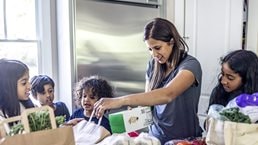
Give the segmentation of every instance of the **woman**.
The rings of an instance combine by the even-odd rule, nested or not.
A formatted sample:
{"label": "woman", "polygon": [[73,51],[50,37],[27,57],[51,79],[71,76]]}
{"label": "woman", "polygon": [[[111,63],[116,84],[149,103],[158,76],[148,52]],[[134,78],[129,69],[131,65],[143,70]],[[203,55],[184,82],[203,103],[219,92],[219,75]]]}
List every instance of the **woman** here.
{"label": "woman", "polygon": [[98,116],[103,115],[104,111],[108,109],[118,108],[126,105],[139,106],[153,106],[153,123],[149,128],[149,133],[158,138],[161,142],[161,144],[173,139],[181,139],[189,137],[196,137],[202,135],[202,131],[199,125],[199,122],[197,114],[198,110],[198,104],[201,90],[202,72],[200,64],[197,59],[187,54],[188,48],[182,37],[181,37],[173,24],[165,19],[159,18],[155,18],[145,26],[144,37],[144,41],[151,55],[151,58],[147,67],[146,80],[146,92],[128,95],[115,98],[102,98],[94,105]]}

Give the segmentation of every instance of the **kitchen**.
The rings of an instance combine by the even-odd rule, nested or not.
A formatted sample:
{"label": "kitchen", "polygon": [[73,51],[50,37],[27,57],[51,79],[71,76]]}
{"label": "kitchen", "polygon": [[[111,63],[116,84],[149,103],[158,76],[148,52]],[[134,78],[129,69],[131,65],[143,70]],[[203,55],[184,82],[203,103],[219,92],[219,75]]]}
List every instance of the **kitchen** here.
{"label": "kitchen", "polygon": [[[239,0],[235,1],[230,0],[224,1],[219,1],[163,0],[153,4],[151,0],[148,4],[143,4],[138,1],[109,1],[57,0],[56,3],[47,0],[41,3],[51,11],[49,17],[44,17],[52,24],[56,24],[57,27],[52,26],[48,35],[52,38],[48,43],[40,44],[48,50],[44,55],[50,56],[50,60],[44,56],[40,58],[42,62],[53,60],[50,66],[46,66],[40,72],[53,76],[57,82],[58,90],[57,95],[59,100],[66,102],[71,112],[74,108],[73,99],[66,96],[72,96],[72,89],[76,81],[83,75],[99,74],[103,75],[113,81],[118,90],[118,94],[124,94],[144,91],[144,84],[146,63],[148,56],[144,55],[146,50],[141,38],[141,32],[144,24],[155,15],[156,16],[164,17],[175,23],[181,34],[185,39],[190,47],[190,54],[197,57],[201,62],[203,69],[203,84],[199,110],[200,119],[205,118],[205,110],[207,107],[207,103],[212,87],[213,87],[219,70],[218,59],[229,50],[243,48],[242,42],[244,14],[244,1]],[[249,0],[247,25],[246,29],[247,35],[244,47],[257,53],[257,14],[255,9],[256,1]],[[141,11],[131,16],[128,14],[130,10],[129,7],[135,7],[134,12]],[[94,30],[87,30],[88,27],[98,31],[97,33],[90,33]],[[122,17],[118,15],[119,11],[127,16]],[[57,10],[50,9],[49,6],[52,7],[56,6]],[[114,43],[107,39],[115,39]],[[101,12],[105,14],[104,16],[96,12]],[[56,22],[50,21],[56,17]],[[50,15],[54,12],[57,16]],[[116,48],[111,48],[113,43]],[[106,29],[101,25],[108,26]],[[124,76],[115,75],[118,73]],[[117,5],[120,9],[116,10]],[[82,65],[86,65],[88,69]],[[112,16],[115,18],[108,18]]]}

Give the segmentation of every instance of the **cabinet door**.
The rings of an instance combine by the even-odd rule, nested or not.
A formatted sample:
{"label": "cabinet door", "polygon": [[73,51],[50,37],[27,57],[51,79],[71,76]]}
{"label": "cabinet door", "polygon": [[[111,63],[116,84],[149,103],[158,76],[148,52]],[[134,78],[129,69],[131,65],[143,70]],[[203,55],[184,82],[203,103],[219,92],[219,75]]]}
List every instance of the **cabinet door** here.
{"label": "cabinet door", "polygon": [[[241,49],[242,41],[242,30],[243,24],[242,20],[243,12],[243,0],[184,0],[184,4],[181,4],[181,6],[184,10],[176,8],[175,15],[175,20],[180,20],[179,16],[182,16],[181,13],[184,13],[183,25],[183,30],[180,31],[184,37],[190,49],[189,53],[196,57],[200,61],[202,68],[203,72],[202,85],[202,92],[201,96],[199,109],[199,113],[204,114],[207,108],[209,97],[212,90],[217,82],[217,77],[220,71],[220,66],[219,62],[220,57],[224,55],[229,51],[239,49]],[[181,0],[175,0],[175,4],[183,3]],[[176,24],[182,24],[182,21],[175,21]]]}
{"label": "cabinet door", "polygon": [[217,81],[217,75],[220,71],[219,58],[224,55],[229,51],[243,48],[242,47],[242,32],[243,0],[185,0],[185,24],[184,37],[185,37],[190,49],[190,53],[197,57],[201,63],[203,70],[203,82],[202,93],[208,95],[211,91]]}

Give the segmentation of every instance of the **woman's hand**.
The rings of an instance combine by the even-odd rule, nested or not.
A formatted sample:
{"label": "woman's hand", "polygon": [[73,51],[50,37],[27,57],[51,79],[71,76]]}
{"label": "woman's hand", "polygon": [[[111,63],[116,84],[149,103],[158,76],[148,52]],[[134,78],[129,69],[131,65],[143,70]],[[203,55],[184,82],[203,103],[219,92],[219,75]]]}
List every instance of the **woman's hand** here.
{"label": "woman's hand", "polygon": [[101,118],[99,117],[103,116],[104,112],[107,110],[112,109],[119,108],[123,106],[123,100],[120,96],[120,98],[102,98],[94,104],[95,113],[98,118]]}

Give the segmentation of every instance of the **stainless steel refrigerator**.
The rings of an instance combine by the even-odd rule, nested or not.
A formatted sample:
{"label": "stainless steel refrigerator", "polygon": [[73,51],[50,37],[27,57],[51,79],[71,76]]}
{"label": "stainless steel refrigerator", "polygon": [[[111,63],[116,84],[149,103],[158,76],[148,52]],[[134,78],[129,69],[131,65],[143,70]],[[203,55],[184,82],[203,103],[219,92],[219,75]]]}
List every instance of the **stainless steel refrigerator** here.
{"label": "stainless steel refrigerator", "polygon": [[76,81],[80,80],[82,77],[94,75],[98,75],[103,77],[110,81],[115,88],[115,94],[118,96],[132,93],[143,92],[145,87],[145,74],[147,63],[150,57],[150,55],[143,41],[143,28],[147,22],[156,17],[163,17],[162,14],[163,4],[162,0],[108,0],[75,0],[75,44],[76,48],[74,49],[75,59],[75,63]]}

